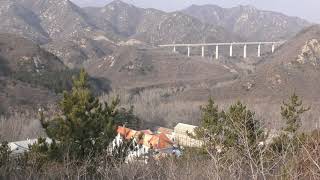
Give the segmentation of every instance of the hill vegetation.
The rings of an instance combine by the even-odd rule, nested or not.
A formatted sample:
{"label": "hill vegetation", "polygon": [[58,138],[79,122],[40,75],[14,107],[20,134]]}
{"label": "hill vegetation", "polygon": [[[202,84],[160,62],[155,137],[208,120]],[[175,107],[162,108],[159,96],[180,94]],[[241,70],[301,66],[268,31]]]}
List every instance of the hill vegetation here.
{"label": "hill vegetation", "polygon": [[[133,178],[152,179],[156,177],[182,179],[186,177],[206,179],[235,178],[259,179],[282,178],[319,178],[318,169],[319,158],[317,157],[319,132],[303,133],[299,132],[301,116],[310,108],[303,108],[303,102],[294,94],[288,102],[284,102],[281,108],[281,115],[286,124],[278,137],[272,137],[255,116],[253,112],[240,102],[236,103],[225,110],[220,110],[211,98],[202,109],[200,125],[195,136],[204,142],[202,148],[188,148],[180,159],[169,156],[160,160],[149,160],[147,164],[142,164],[137,161],[129,164],[123,164],[123,156],[107,153],[108,145],[114,136],[115,129],[114,125],[126,123],[122,121],[117,121],[117,114],[122,112],[116,110],[118,100],[102,104],[91,94],[86,82],[87,76],[82,70],[78,78],[74,80],[72,89],[69,93],[65,93],[60,105],[61,115],[52,121],[47,121],[42,113],[42,126],[53,141],[50,145],[41,137],[36,144],[32,145],[26,154],[13,158],[9,156],[10,151],[6,142],[1,143],[0,150],[0,165],[1,177],[8,179],[25,177],[40,178],[59,178],[114,179]],[[119,152],[126,152],[130,147],[130,143],[119,148]],[[133,119],[128,118],[120,118],[129,122]]]}
{"label": "hill vegetation", "polygon": [[[1,100],[0,111],[4,113],[8,113],[10,108],[19,107],[30,109],[30,106],[41,106],[47,104],[54,104],[59,94],[60,94],[65,90],[71,89],[72,83],[72,77],[77,74],[79,70],[67,68],[59,58],[43,49],[38,45],[31,41],[19,36],[11,34],[3,33],[0,36],[0,80],[1,84],[0,97]],[[95,92],[108,91],[110,88],[108,84],[109,82],[105,80],[90,77],[90,82],[95,90]]]}
{"label": "hill vegetation", "polygon": [[[304,20],[269,11],[262,11],[250,6],[240,6],[226,9],[212,5],[192,6],[184,10],[170,13],[154,9],[144,9],[116,0],[103,7],[80,8],[69,0],[2,0],[0,9],[0,179],[320,179],[319,130],[320,104],[318,100],[320,88],[319,72],[320,48],[320,26],[305,27],[311,24]],[[158,159],[139,160],[127,163],[126,156],[136,142],[128,140],[122,145],[110,150],[118,125],[138,130],[159,127],[174,128],[179,122],[198,126],[194,133],[184,132],[201,143],[199,148],[184,147],[181,157],[171,155]],[[263,45],[261,57],[257,57],[258,46],[248,45],[248,57],[243,59],[243,46],[234,45],[234,57],[229,56],[229,46],[219,46],[219,60],[215,59],[215,46],[205,48],[205,57],[201,57],[201,47],[191,48],[191,57],[186,56],[187,48],[177,48],[174,54],[171,49],[157,47],[164,43],[188,43],[254,41],[275,41],[283,39],[288,40],[271,54],[271,45]],[[33,138],[39,138],[37,143],[29,147],[30,151],[16,156],[11,153],[7,141],[27,140]],[[50,143],[44,138],[50,138]]]}

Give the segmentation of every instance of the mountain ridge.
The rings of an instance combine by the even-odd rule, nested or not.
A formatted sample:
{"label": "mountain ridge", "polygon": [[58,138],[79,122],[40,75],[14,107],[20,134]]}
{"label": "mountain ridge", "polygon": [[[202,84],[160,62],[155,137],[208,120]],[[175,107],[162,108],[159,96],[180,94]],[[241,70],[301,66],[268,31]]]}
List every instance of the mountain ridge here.
{"label": "mountain ridge", "polygon": [[320,82],[318,78],[320,75],[320,25],[315,25],[305,29],[284,44],[272,55],[265,58],[262,62],[257,65],[255,73],[246,80],[251,82],[255,86],[252,90],[253,95],[281,97],[286,97],[288,92],[291,93],[295,92],[304,97],[310,99],[314,99],[320,90]]}
{"label": "mountain ridge", "polygon": [[227,31],[220,27],[204,24],[198,20],[190,16],[185,15],[179,12],[166,13],[166,12],[150,8],[146,9],[137,7],[123,2],[119,0],[115,0],[103,7],[99,8],[83,8],[89,16],[91,15],[101,29],[104,29],[103,22],[110,22],[118,32],[127,38],[132,38],[153,44],[179,42],[204,41],[204,39],[227,39],[238,38],[230,33],[227,36]]}
{"label": "mountain ridge", "polygon": [[217,24],[237,34],[242,34],[246,40],[247,39],[268,40],[266,39],[279,40],[289,38],[294,36],[297,32],[312,24],[301,18],[286,15],[282,13],[272,11],[260,10],[252,6],[246,6],[240,5],[235,7],[229,8],[224,8],[214,5],[193,5],[180,11],[196,18],[205,23],[212,24]]}

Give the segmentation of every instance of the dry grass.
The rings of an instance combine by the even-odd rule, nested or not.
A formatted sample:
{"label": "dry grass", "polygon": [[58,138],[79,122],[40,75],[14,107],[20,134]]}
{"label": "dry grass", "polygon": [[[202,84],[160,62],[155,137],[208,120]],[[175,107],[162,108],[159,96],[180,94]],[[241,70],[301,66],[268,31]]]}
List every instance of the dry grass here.
{"label": "dry grass", "polygon": [[[206,104],[206,101],[201,101],[185,100],[180,96],[182,93],[181,89],[175,88],[157,88],[155,89],[148,89],[138,92],[127,91],[122,89],[120,90],[116,90],[106,95],[101,96],[99,100],[110,102],[113,97],[119,96],[121,100],[121,106],[128,108],[134,105],[134,113],[144,121],[144,128],[152,128],[155,126],[164,126],[172,128],[178,123],[185,123],[198,125],[200,116],[200,106]],[[0,116],[0,140],[14,141],[29,138],[35,138],[40,135],[44,135],[39,124],[38,115],[36,112],[23,112],[21,113],[15,112],[9,117]],[[256,100],[248,98],[246,99],[241,99],[242,102],[248,105],[248,108],[255,112],[257,119],[260,119],[265,128],[279,130],[283,126],[283,122],[281,119],[280,111],[281,101]],[[302,120],[303,124],[302,129],[304,131],[308,131],[319,128],[320,124],[320,106],[317,102],[311,103],[305,102],[313,108],[310,112],[306,113]],[[237,101],[233,99],[229,99],[227,100],[219,100],[216,102],[221,109],[225,109]],[[48,116],[53,116],[55,107],[50,107]]]}
{"label": "dry grass", "polygon": [[15,141],[35,138],[42,136],[44,136],[44,132],[42,130],[41,125],[39,120],[34,113],[29,112],[19,113],[15,112],[17,113],[15,113],[9,117],[3,117],[5,116],[0,117],[0,140],[3,141]]}
{"label": "dry grass", "polygon": [[[8,142],[24,140],[29,139],[35,139],[39,137],[45,137],[46,135],[42,128],[39,118],[40,117],[38,113],[34,111],[30,110],[15,109],[10,111],[7,116],[0,116],[0,141],[8,141]],[[47,106],[45,109],[47,118],[48,117],[53,117],[56,113],[56,106],[52,105],[51,106]]]}
{"label": "dry grass", "polygon": [[[67,158],[62,162],[58,163],[54,162],[49,162],[43,165],[40,170],[35,168],[36,166],[35,162],[31,159],[26,166],[17,165],[16,162],[5,166],[5,169],[0,168],[0,179],[81,179],[132,180],[139,179],[143,180],[158,179],[188,180],[199,179],[209,180],[214,179],[320,179],[320,160],[319,156],[320,148],[320,132],[315,132],[313,136],[309,136],[306,140],[303,139],[299,140],[299,147],[296,151],[292,148],[292,144],[282,143],[286,151],[279,153],[273,151],[267,146],[262,146],[259,150],[259,154],[258,159],[254,158],[250,146],[241,146],[242,150],[238,147],[234,147],[225,152],[221,153],[207,150],[202,151],[191,149],[187,149],[182,158],[169,157],[159,161],[151,161],[147,164],[138,161],[127,164],[117,163],[111,165],[105,156],[98,157],[100,164],[92,164],[92,158],[80,163],[72,162]],[[124,91],[117,91],[101,97],[101,100],[108,101],[118,95],[121,97],[121,106],[126,107],[135,106],[135,114],[147,122],[150,126],[157,125],[166,125],[171,128],[178,122],[197,124],[200,115],[199,106],[206,102],[194,102],[190,101],[186,102],[178,100],[179,92],[174,89],[153,89],[144,91],[135,94]],[[5,139],[17,139],[35,136],[43,135],[39,128],[37,117],[35,113],[17,113],[9,118],[1,118],[1,126],[0,133],[6,135]],[[280,104],[274,103],[265,103],[249,100],[242,101],[247,103],[249,108],[256,112],[258,119],[264,120],[266,126],[281,127],[280,114],[279,112]],[[230,100],[217,102],[222,110],[235,102]],[[304,119],[312,118],[318,114],[307,113]],[[89,170],[93,165],[98,169],[92,174]]]}
{"label": "dry grass", "polygon": [[[109,100],[119,94],[121,101],[121,106],[126,107],[134,106],[134,113],[137,115],[151,127],[157,125],[166,126],[171,128],[180,122],[198,125],[200,116],[200,107],[208,102],[202,101],[184,100],[184,98],[180,98],[181,93],[179,90],[172,88],[158,88],[156,89],[147,89],[135,94],[124,90],[116,90],[107,95],[102,96],[101,100],[111,101]],[[273,101],[261,98],[262,99],[243,98],[239,100],[247,105],[249,109],[255,112],[257,117],[266,128],[279,130],[284,124],[281,118],[280,109],[281,103],[284,99]],[[312,107],[311,111],[306,113],[302,118],[302,131],[310,131],[316,129],[320,126],[320,106],[318,103],[306,102],[304,103]],[[216,102],[221,109],[225,109],[236,102],[236,99],[220,99]]]}
{"label": "dry grass", "polygon": [[[299,149],[295,150],[289,148],[284,152],[280,154],[276,153],[270,153],[267,147],[262,147],[260,151],[260,159],[254,160],[249,158],[245,147],[241,153],[236,149],[231,149],[225,153],[203,154],[191,149],[185,152],[184,156],[180,158],[176,158],[170,156],[159,161],[150,160],[148,164],[137,161],[128,164],[118,163],[112,163],[103,156],[98,158],[102,163],[93,165],[92,159],[84,160],[81,164],[71,161],[67,158],[61,163],[50,162],[42,166],[41,169],[37,169],[32,158],[27,166],[19,167],[14,162],[5,166],[7,169],[0,168],[0,178],[9,179],[77,179],[133,180],[139,179],[144,180],[156,179],[161,180],[169,179],[176,180],[199,180],[242,179],[320,179],[320,162],[319,153],[320,149],[319,142],[319,131],[316,134],[308,137],[305,141],[300,141]],[[93,174],[89,170],[92,165],[97,168]]]}
{"label": "dry grass", "polygon": [[129,92],[121,91],[117,91],[101,97],[101,100],[107,100],[107,101],[116,96],[119,95],[121,100],[121,106],[126,107],[134,106],[134,113],[145,122],[146,126],[156,126],[154,125],[162,126],[173,127],[179,122],[197,124],[200,116],[199,106],[200,108],[201,103],[197,102],[188,102],[176,100],[175,97],[177,93],[175,89],[154,89],[150,90],[145,90],[137,94],[130,94]]}

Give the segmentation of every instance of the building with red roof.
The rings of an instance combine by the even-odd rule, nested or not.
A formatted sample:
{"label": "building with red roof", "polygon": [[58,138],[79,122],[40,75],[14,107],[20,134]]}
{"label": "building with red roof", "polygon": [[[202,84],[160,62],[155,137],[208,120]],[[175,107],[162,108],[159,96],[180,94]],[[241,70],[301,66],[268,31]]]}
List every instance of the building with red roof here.
{"label": "building with red roof", "polygon": [[135,147],[133,151],[130,151],[128,157],[128,161],[132,160],[136,158],[148,156],[150,155],[150,150],[153,150],[157,152],[163,152],[161,151],[168,152],[166,151],[171,152],[168,150],[172,149],[174,149],[173,145],[174,143],[173,142],[168,136],[172,135],[173,132],[169,129],[163,128],[158,128],[158,129],[155,134],[152,131],[148,130],[137,131],[125,127],[119,126],[117,130],[118,134],[113,142],[113,148],[119,147],[119,144],[123,143],[123,141],[134,140],[133,143]]}

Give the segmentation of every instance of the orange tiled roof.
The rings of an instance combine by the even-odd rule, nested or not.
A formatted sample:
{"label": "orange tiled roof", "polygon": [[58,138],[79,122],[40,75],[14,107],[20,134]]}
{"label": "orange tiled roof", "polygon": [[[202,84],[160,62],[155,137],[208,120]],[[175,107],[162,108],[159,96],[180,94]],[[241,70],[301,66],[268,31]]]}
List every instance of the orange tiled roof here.
{"label": "orange tiled roof", "polygon": [[159,127],[157,130],[157,132],[166,134],[170,135],[174,132],[172,131],[174,130],[166,128],[162,127]]}
{"label": "orange tiled roof", "polygon": [[124,137],[128,136],[126,135],[131,131],[129,130],[131,129],[127,128],[121,126],[118,126],[117,131],[117,133]]}
{"label": "orange tiled roof", "polygon": [[150,147],[151,144],[150,143],[151,138],[152,139],[154,135],[145,134],[143,138],[143,145],[147,147]]}
{"label": "orange tiled roof", "polygon": [[125,139],[129,140],[130,139],[134,138],[137,133],[138,132],[134,130],[130,130],[128,134],[126,135]]}
{"label": "orange tiled roof", "polygon": [[142,144],[148,147],[158,149],[163,149],[172,147],[173,143],[166,135],[165,133],[156,134],[154,135],[142,132],[143,131],[137,131],[127,128],[119,126],[117,130],[118,133],[126,139],[129,140],[133,138],[137,138],[141,136],[139,135],[144,135],[141,137],[143,138],[139,140],[139,144]]}
{"label": "orange tiled roof", "polygon": [[165,134],[161,133],[161,134],[154,135],[149,142],[151,144],[153,148],[158,149],[163,149],[167,148],[172,147],[173,143]]}
{"label": "orange tiled roof", "polygon": [[141,130],[142,133],[146,134],[150,134],[150,135],[154,133],[150,130],[148,129],[146,130]]}
{"label": "orange tiled roof", "polygon": [[173,146],[173,142],[168,138],[166,134],[162,133],[160,134],[159,135],[159,140],[160,138],[159,145],[159,149],[161,149],[168,148]]}
{"label": "orange tiled roof", "polygon": [[124,138],[128,140],[139,135],[140,134],[142,133],[138,131],[137,131],[127,128],[120,126],[119,126],[117,130],[117,133],[124,137]]}

